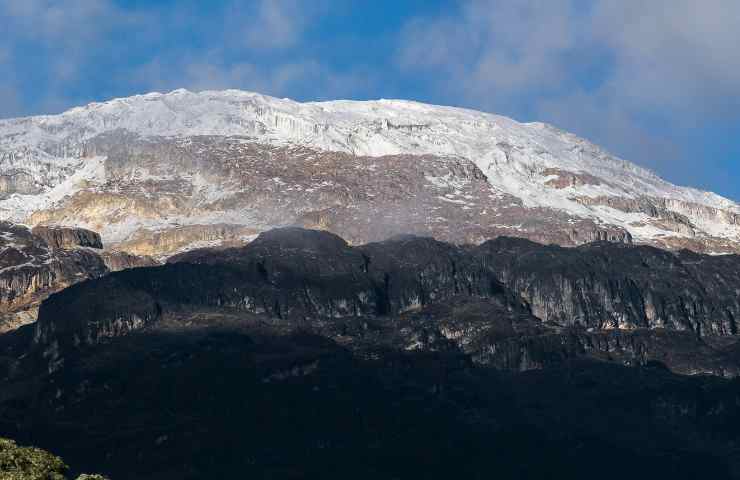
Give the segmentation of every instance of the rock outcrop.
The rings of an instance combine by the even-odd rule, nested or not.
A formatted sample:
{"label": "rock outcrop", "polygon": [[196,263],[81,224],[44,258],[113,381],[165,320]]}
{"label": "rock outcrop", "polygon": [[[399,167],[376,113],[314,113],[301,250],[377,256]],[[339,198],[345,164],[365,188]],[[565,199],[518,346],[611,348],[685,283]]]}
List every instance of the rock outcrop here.
{"label": "rock outcrop", "polygon": [[97,233],[84,229],[65,227],[38,226],[29,231],[27,227],[0,221],[0,334],[36,321],[39,303],[50,294],[83,280],[99,277],[113,271],[136,267],[158,265],[153,259],[117,252],[104,251],[100,237]]}
{"label": "rock outcrop", "polygon": [[73,249],[77,247],[88,247],[96,249],[103,249],[103,244],[100,236],[98,233],[82,228],[74,228],[54,226],[37,225],[31,230],[32,234],[41,238],[51,247],[57,249]]}
{"label": "rock outcrop", "polygon": [[246,226],[229,224],[206,224],[204,225],[187,225],[153,232],[146,229],[137,231],[125,241],[117,245],[117,251],[137,256],[162,259],[189,250],[200,248],[221,246],[225,247],[242,246],[255,238],[259,231]]}
{"label": "rock outcrop", "polygon": [[[41,300],[53,292],[85,279],[99,277],[108,271],[99,255],[89,250],[76,248],[69,250],[48,245],[45,238],[32,232],[25,227],[0,221],[0,333],[16,328],[35,319],[35,311]],[[64,238],[85,242],[94,241],[97,237],[91,232],[76,232],[72,229],[65,229],[64,233],[59,233],[49,237],[55,241],[62,242]],[[48,233],[48,229],[41,232]]]}
{"label": "rock outcrop", "polygon": [[41,193],[41,186],[36,183],[34,177],[26,171],[18,169],[0,174],[0,199],[4,199],[13,194],[24,194],[29,195]]}
{"label": "rock outcrop", "polygon": [[496,272],[500,280],[522,296],[532,307],[532,312],[542,320],[566,326],[600,329],[662,328],[692,332],[696,335],[734,335],[738,332],[736,321],[740,312],[740,303],[737,292],[739,278],[737,273],[740,257],[695,255],[686,252],[678,254],[646,246],[628,246],[605,242],[594,243],[571,249],[554,246],[544,246],[519,239],[500,238],[485,243],[478,248],[477,253],[483,262]]}
{"label": "rock outcrop", "polygon": [[106,250],[100,253],[101,256],[107,268],[112,272],[141,267],[149,267],[159,265],[159,263],[153,258],[146,256],[134,255],[126,252]]}

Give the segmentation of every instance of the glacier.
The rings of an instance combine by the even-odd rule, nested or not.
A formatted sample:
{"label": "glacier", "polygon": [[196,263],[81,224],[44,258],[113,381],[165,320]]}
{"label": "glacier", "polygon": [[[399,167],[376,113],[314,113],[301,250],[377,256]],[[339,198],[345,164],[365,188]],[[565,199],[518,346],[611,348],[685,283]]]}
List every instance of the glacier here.
{"label": "glacier", "polygon": [[237,90],[192,92],[180,89],[167,93],[150,93],[77,107],[60,114],[0,120],[0,172],[21,173],[33,179],[33,188],[0,188],[0,218],[26,224],[34,213],[52,207],[79,190],[105,182],[104,156],[95,151],[92,140],[105,133],[125,131],[138,136],[186,139],[202,136],[237,137],[246,142],[289,148],[300,147],[323,152],[340,152],[356,156],[421,155],[462,158],[471,161],[483,172],[494,191],[520,199],[526,208],[550,208],[600,223],[624,227],[638,241],[648,242],[663,237],[708,237],[740,243],[740,204],[713,193],[671,184],[650,170],[620,158],[579,137],[543,123],[521,123],[506,117],[467,109],[433,105],[404,100],[300,102]]}

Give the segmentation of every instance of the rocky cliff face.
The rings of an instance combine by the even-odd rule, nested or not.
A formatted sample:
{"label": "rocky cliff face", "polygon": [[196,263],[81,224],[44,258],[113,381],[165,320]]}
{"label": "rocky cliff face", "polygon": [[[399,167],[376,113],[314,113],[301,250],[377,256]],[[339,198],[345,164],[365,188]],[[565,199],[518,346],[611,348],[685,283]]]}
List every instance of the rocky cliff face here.
{"label": "rocky cliff face", "polygon": [[53,226],[46,226],[38,225],[31,230],[32,234],[42,238],[51,248],[60,249],[73,249],[77,247],[88,247],[96,249],[103,249],[103,244],[100,235],[92,231],[80,228],[69,228]]}
{"label": "rocky cliff face", "polygon": [[133,255],[125,252],[117,251],[109,251],[107,250],[100,253],[101,256],[107,268],[112,272],[141,267],[152,267],[160,264],[156,260],[150,257],[146,256]]}
{"label": "rocky cliff face", "polygon": [[[51,293],[79,281],[100,276],[108,271],[100,257],[95,252],[82,249],[69,250],[49,245],[44,237],[48,235],[48,230],[43,231],[44,236],[38,235],[21,226],[8,223],[0,223],[0,317],[3,321],[0,325],[0,333],[35,320],[35,311],[40,301]],[[88,242],[100,239],[91,232],[75,232],[69,229],[63,233],[59,232],[49,237],[53,242]]]}
{"label": "rocky cliff face", "polygon": [[150,266],[158,264],[152,259],[116,252],[105,251],[98,233],[83,229],[38,226],[30,230],[26,227],[6,222],[0,222],[0,334],[35,321],[39,304],[50,294],[87,279],[100,277],[112,271],[141,266]]}
{"label": "rocky cliff face", "polygon": [[176,254],[193,249],[220,246],[227,247],[244,245],[257,236],[258,230],[245,226],[229,224],[206,224],[202,225],[188,225],[157,231],[151,231],[144,228],[136,231],[125,241],[117,244],[117,251],[134,255],[163,259]]}
{"label": "rocky cliff face", "polygon": [[544,321],[587,328],[604,329],[664,328],[681,331],[690,331],[697,335],[733,335],[737,332],[738,304],[736,266],[740,261],[738,256],[715,257],[698,255],[693,261],[689,253],[677,254],[649,247],[627,247],[605,242],[586,245],[573,249],[540,245],[522,240],[501,238],[482,244],[478,251],[482,260],[498,273],[499,279],[518,292],[531,304],[533,313]]}
{"label": "rocky cliff face", "polygon": [[[171,264],[161,268],[131,270],[106,277],[97,282],[67,289],[43,304],[36,328],[36,342],[44,348],[57,348],[95,342],[110,335],[121,335],[142,327],[156,319],[164,305],[184,304],[236,309],[298,322],[310,319],[392,315],[420,308],[431,301],[442,301],[461,292],[485,297],[501,293],[503,289],[491,272],[484,271],[468,259],[460,248],[429,239],[400,239],[353,249],[339,237],[323,232],[298,229],[282,229],[263,234],[247,247],[212,251],[202,250],[176,257]],[[128,309],[130,298],[137,298],[135,310]],[[89,307],[97,313],[92,323]]]}
{"label": "rocky cliff face", "polygon": [[[476,361],[522,371],[584,355],[642,364],[657,359],[684,373],[709,372],[732,376],[737,372],[732,355],[723,350],[725,342],[716,339],[735,337],[739,312],[739,257],[711,257],[686,252],[677,254],[648,247],[601,242],[573,248],[540,245],[521,239],[502,238],[474,247],[461,247],[427,238],[406,236],[356,247],[329,233],[291,228],[264,233],[246,247],[196,250],[172,258],[167,266],[126,271],[74,287],[53,296],[41,306],[35,337],[36,344],[57,362],[64,357],[65,350],[145,328],[175,305],[236,310],[276,318],[291,324],[326,330],[332,338],[342,335],[334,323],[354,318],[401,318],[376,325],[379,332],[395,331],[406,321],[409,331],[390,334],[407,349],[439,340],[469,354]],[[662,332],[676,332],[675,345],[666,340]]]}
{"label": "rocky cliff face", "polygon": [[[432,471],[431,478],[450,478],[462,472],[474,477],[494,460],[501,478],[546,477],[553,468],[574,478],[589,478],[616,453],[630,465],[614,467],[604,478],[622,478],[635,468],[649,478],[670,470],[672,478],[691,478],[709,472],[713,478],[737,478],[740,391],[737,379],[740,362],[740,343],[726,317],[710,314],[730,309],[740,284],[737,256],[716,257],[605,242],[568,249],[510,238],[464,247],[410,235],[354,247],[331,233],[290,228],[265,232],[245,247],[194,250],[171,258],[168,265],[127,270],[77,284],[49,297],[41,306],[37,323],[0,336],[0,423],[8,435],[53,449],[83,468],[123,478],[222,478],[246,473],[256,477],[291,478],[297,473],[331,479],[338,463],[368,478],[395,476],[415,478],[419,471]],[[547,452],[546,465],[523,468],[535,447]],[[430,452],[445,459],[429,469]],[[235,451],[211,440],[226,438]],[[648,316],[646,297],[655,308]]]}

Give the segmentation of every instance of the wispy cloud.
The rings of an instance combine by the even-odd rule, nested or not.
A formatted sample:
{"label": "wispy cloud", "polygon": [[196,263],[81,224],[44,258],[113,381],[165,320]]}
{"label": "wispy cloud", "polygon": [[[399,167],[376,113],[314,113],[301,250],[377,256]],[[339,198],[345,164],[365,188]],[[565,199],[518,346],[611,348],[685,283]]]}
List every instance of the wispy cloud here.
{"label": "wispy cloud", "polygon": [[610,88],[614,88],[619,100],[632,108],[654,107],[667,108],[677,111],[702,111],[705,107],[716,109],[729,101],[737,103],[740,98],[740,56],[736,50],[740,37],[740,2],[733,0],[659,0],[647,1],[627,0],[618,3],[603,1],[597,3],[590,20],[590,34],[595,42],[604,44],[614,55],[614,70],[607,82]]}
{"label": "wispy cloud", "polygon": [[524,2],[509,0],[472,0],[464,3],[456,14],[417,18],[406,24],[396,59],[405,74],[428,75],[441,95],[451,100],[527,119],[545,120],[584,135],[631,159],[666,172],[683,181],[682,173],[697,170],[690,153],[680,147],[682,131],[696,127],[698,122],[722,119],[740,122],[740,57],[736,51],[740,38],[740,3],[735,0],[619,0],[532,0]]}
{"label": "wispy cloud", "polygon": [[532,91],[555,90],[567,79],[570,71],[563,56],[577,48],[577,20],[571,0],[549,0],[525,2],[475,0],[464,5],[458,15],[416,19],[407,25],[402,38],[399,59],[401,67],[407,71],[422,69],[436,73],[439,86],[462,98],[490,105],[511,100],[513,96],[525,95],[530,96]]}
{"label": "wispy cloud", "polygon": [[238,34],[243,34],[243,38],[247,47],[253,49],[278,49],[291,47],[300,41],[306,27],[318,11],[316,2],[302,2],[298,0],[259,0],[253,5],[237,2],[230,8],[230,23]]}
{"label": "wispy cloud", "polygon": [[[205,11],[201,3],[185,1],[170,9],[154,3],[127,10],[110,0],[0,0],[0,16],[7,20],[3,44],[8,53],[7,71],[21,71],[39,83],[32,101],[25,105],[26,110],[40,111],[63,109],[81,101],[94,100],[75,90],[81,80],[98,83],[98,90],[105,90],[101,97],[183,87],[196,90],[230,88],[250,89],[277,95],[328,97],[349,93],[369,77],[354,74],[355,67],[336,69],[317,56],[305,54],[307,29],[326,8],[326,1],[268,0],[214,2]],[[24,95],[7,77],[0,84],[3,100],[0,109],[0,117],[22,112],[16,100]]]}

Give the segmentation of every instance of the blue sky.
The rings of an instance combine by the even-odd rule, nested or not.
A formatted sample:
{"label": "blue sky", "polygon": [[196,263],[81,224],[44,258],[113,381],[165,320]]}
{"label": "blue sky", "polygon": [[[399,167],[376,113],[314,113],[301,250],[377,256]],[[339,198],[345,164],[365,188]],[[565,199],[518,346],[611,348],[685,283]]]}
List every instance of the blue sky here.
{"label": "blue sky", "polygon": [[618,155],[651,168],[673,182],[713,190],[740,201],[740,28],[740,3],[736,0],[423,0],[252,0],[159,0],[0,0],[0,14],[4,27],[0,35],[0,117],[59,112],[74,105],[155,90],[238,88],[301,100],[344,98],[403,98],[469,107],[507,115],[522,121],[546,121],[590,139]]}

